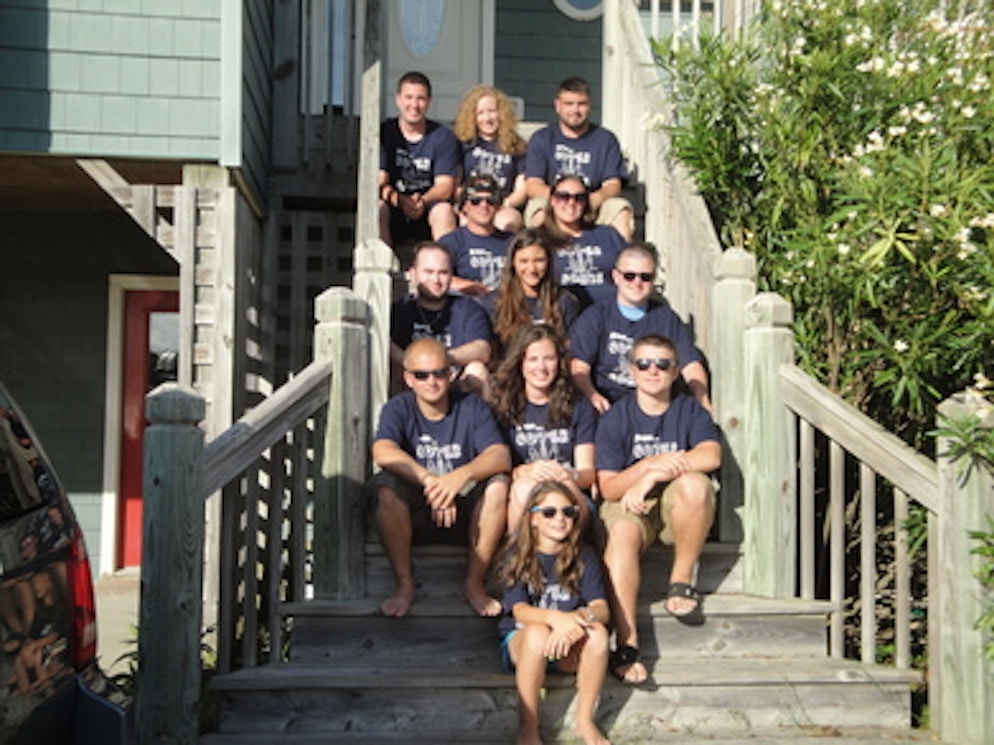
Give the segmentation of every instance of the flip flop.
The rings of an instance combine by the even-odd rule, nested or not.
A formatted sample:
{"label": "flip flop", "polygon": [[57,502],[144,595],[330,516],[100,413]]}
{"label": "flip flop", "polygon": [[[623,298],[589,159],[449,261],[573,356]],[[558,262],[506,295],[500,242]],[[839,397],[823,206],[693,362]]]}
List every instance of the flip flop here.
{"label": "flip flop", "polygon": [[[669,588],[664,605],[666,611],[680,622],[689,625],[700,625],[704,623],[702,596],[692,585],[682,582],[672,582]],[[684,611],[673,611],[668,600],[673,598],[680,598],[694,601],[694,606]]]}
{"label": "flip flop", "polygon": [[[645,683],[648,679],[648,672],[642,662],[639,649],[631,645],[622,645],[611,654],[611,672],[618,680],[627,685],[637,686]],[[639,664],[646,673],[645,677],[639,680],[632,680],[626,677],[635,664]],[[618,672],[621,667],[627,668],[624,672]]]}

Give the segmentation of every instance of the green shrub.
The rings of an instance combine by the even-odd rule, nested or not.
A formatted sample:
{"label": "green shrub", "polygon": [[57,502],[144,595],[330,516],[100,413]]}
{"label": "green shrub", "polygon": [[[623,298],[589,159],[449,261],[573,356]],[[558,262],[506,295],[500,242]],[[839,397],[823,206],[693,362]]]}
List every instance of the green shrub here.
{"label": "green shrub", "polygon": [[670,131],[675,155],[687,164],[718,223],[722,240],[751,249],[758,257],[762,288],[777,291],[794,303],[799,364],[910,443],[927,448],[937,403],[994,366],[994,96],[994,10],[929,0],[838,0],[831,2],[782,0],[766,3],[761,17],[738,43],[723,37],[705,37],[696,51],[687,44],[674,52],[667,42],[656,46],[677,112]]}

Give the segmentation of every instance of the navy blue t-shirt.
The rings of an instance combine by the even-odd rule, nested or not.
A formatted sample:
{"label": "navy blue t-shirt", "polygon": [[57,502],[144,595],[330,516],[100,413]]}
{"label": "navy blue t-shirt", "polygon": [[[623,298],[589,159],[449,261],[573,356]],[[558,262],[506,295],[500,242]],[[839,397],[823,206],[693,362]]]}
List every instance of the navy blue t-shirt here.
{"label": "navy blue t-shirt", "polygon": [[595,440],[595,458],[598,471],[605,470],[620,472],[644,458],[651,455],[689,450],[703,442],[718,439],[717,429],[711,416],[691,395],[678,393],[674,395],[667,410],[660,416],[649,415],[642,411],[634,394],[623,397],[602,415],[598,423]]}
{"label": "navy blue t-shirt", "polygon": [[549,424],[549,405],[526,403],[521,424],[512,426],[507,433],[514,466],[541,460],[552,460],[569,467],[574,467],[574,446],[593,442],[597,419],[596,412],[586,398],[578,398],[574,405],[570,421],[567,425],[555,426]]}
{"label": "navy blue t-shirt", "polygon": [[604,181],[614,178],[627,180],[627,172],[618,141],[612,132],[593,123],[586,133],[578,138],[570,138],[563,134],[558,122],[553,122],[535,132],[529,140],[526,162],[526,177],[540,179],[548,185],[554,184],[559,177],[567,175],[580,176],[591,192],[599,189]]}
{"label": "navy blue t-shirt", "polygon": [[500,194],[503,199],[513,190],[517,176],[524,172],[525,154],[516,155],[500,152],[498,141],[478,139],[462,142],[462,165],[464,183],[474,176],[487,175],[492,176],[500,189]]}
{"label": "navy blue t-shirt", "polygon": [[[567,290],[561,288],[558,298],[558,307],[564,328],[568,332],[580,314],[580,305],[575,295]],[[545,318],[539,297],[526,297],[524,299],[534,323],[549,323],[551,319]],[[491,293],[480,300],[486,309],[492,322],[494,320],[496,293]]]}
{"label": "navy blue t-shirt", "polygon": [[589,545],[583,545],[582,550],[584,569],[580,579],[580,595],[576,596],[564,589],[559,583],[555,571],[556,556],[552,554],[537,553],[538,558],[545,582],[545,586],[540,594],[520,581],[505,591],[502,604],[503,614],[498,624],[498,629],[501,639],[518,627],[513,615],[513,607],[519,603],[526,603],[536,607],[570,612],[597,600],[606,600],[606,592],[604,568],[598,555]]}
{"label": "navy blue t-shirt", "polygon": [[600,393],[613,402],[634,389],[635,385],[630,373],[629,353],[635,339],[650,333],[665,336],[675,343],[681,366],[701,360],[688,327],[667,303],[651,300],[645,316],[637,321],[628,320],[620,312],[616,298],[592,305],[582,313],[571,330],[571,355],[590,365],[594,385]]}
{"label": "navy blue t-shirt", "polygon": [[414,393],[408,390],[394,396],[383,406],[374,440],[388,440],[395,443],[424,467],[435,474],[442,475],[470,462],[491,445],[504,444],[504,438],[489,406],[476,394],[449,390],[449,413],[440,421],[428,420],[420,411]]}
{"label": "navy blue t-shirt", "polygon": [[388,181],[398,192],[410,194],[424,192],[431,188],[437,175],[457,177],[461,152],[459,142],[449,129],[432,120],[428,120],[424,136],[417,142],[408,141],[402,133],[397,118],[391,118],[382,123],[380,131],[380,170],[388,173]]}
{"label": "navy blue t-shirt", "polygon": [[490,341],[492,332],[488,315],[480,305],[468,297],[450,296],[444,310],[430,311],[419,306],[412,295],[393,304],[391,311],[391,340],[403,350],[413,341],[422,338],[435,338],[448,349],[456,348],[473,341],[480,340]]}
{"label": "navy blue t-shirt", "polygon": [[584,231],[579,237],[571,238],[569,243],[556,249],[553,270],[561,286],[575,293],[583,309],[594,303],[616,297],[616,290],[611,273],[618,255],[627,244],[622,235],[613,226],[597,225]]}
{"label": "navy blue t-shirt", "polygon": [[449,250],[452,257],[454,275],[462,278],[479,282],[492,291],[499,285],[509,242],[513,236],[505,232],[499,230],[488,236],[477,235],[464,226],[441,237],[438,242]]}

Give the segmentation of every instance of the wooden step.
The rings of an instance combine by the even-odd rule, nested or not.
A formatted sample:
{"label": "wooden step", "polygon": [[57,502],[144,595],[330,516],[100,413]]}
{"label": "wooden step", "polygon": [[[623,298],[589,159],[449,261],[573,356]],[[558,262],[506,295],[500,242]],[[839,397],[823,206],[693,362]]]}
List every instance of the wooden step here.
{"label": "wooden step", "polygon": [[[466,559],[466,548],[452,546],[428,545],[414,547],[413,558],[415,579],[419,586],[419,597],[455,596],[461,591]],[[700,564],[697,585],[703,593],[742,592],[741,554],[738,544],[709,543],[705,547]],[[384,598],[393,591],[393,580],[389,564],[380,544],[371,541],[366,547],[366,572],[367,594],[370,598]],[[672,554],[669,548],[656,545],[647,552],[643,559],[644,587],[650,591],[662,592],[666,586]]]}
{"label": "wooden step", "polygon": [[[800,727],[853,727],[908,728],[909,685],[917,680],[917,675],[841,660],[680,659],[658,660],[651,667],[653,683],[641,688],[628,687],[610,678],[605,685],[597,719],[606,732],[617,741],[650,742],[668,734],[742,736]],[[357,667],[289,664],[265,666],[213,678],[210,687],[221,700],[220,734],[318,734],[345,741],[353,734],[362,736],[411,737],[420,741],[465,742],[480,732],[511,739],[516,727],[516,704],[513,676],[487,668],[389,672]],[[543,706],[543,728],[554,735],[571,721],[574,679],[570,676],[549,676]]]}
{"label": "wooden step", "polygon": [[[376,599],[344,602],[320,601],[284,605],[284,612],[293,616],[290,661],[338,660],[356,654],[376,665],[375,655],[384,654],[386,664],[396,652],[399,660],[424,648],[423,654],[433,655],[432,643],[444,642],[453,645],[452,654],[468,661],[495,653],[497,640],[496,620],[478,618],[460,598],[431,598],[414,605],[408,618],[390,619],[380,616]],[[639,605],[639,627],[642,648],[648,656],[764,657],[820,657],[826,654],[825,626],[830,604],[818,601],[776,600],[741,595],[722,594],[705,597],[705,624],[696,627],[684,625],[666,613],[662,600]]]}
{"label": "wooden step", "polygon": [[[788,742],[794,745],[877,745],[883,743],[936,742],[932,733],[886,728],[794,727],[781,732],[776,731],[728,736],[710,736],[705,733],[694,733],[693,741],[705,741],[711,745],[777,745]],[[342,742],[355,744],[404,743],[418,742],[417,738],[405,733],[390,735],[383,733],[343,733],[336,735],[325,733],[284,733],[279,735],[271,734],[211,734],[199,738],[199,745],[323,745]],[[506,745],[511,741],[505,736],[493,737],[482,731],[464,738],[445,740],[444,745]],[[653,734],[652,743],[687,743],[689,737],[683,732]],[[645,739],[612,737],[614,745],[645,745]],[[564,737],[548,743],[559,742],[579,743],[579,740]]]}

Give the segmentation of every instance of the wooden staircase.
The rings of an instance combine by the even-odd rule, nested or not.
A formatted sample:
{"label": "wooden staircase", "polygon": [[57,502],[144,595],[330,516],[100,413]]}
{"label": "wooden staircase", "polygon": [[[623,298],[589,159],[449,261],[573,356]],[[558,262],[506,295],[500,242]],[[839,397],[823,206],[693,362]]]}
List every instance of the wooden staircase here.
{"label": "wooden staircase", "polygon": [[[388,619],[378,615],[377,604],[391,589],[390,571],[378,544],[367,545],[367,599],[344,602],[316,601],[285,605],[282,611],[293,619],[288,661],[215,677],[210,686],[220,705],[219,731],[200,739],[204,745],[271,743],[394,742],[477,743],[513,742],[516,724],[516,700],[513,677],[500,668],[495,620],[475,618],[460,596],[465,559],[462,549],[428,546],[415,548],[418,599],[407,619]],[[706,624],[695,628],[682,625],[667,615],[661,602],[669,550],[656,547],[644,558],[644,590],[639,619],[644,658],[652,673],[651,684],[638,688],[623,685],[609,676],[601,700],[598,722],[615,743],[683,741],[690,737],[718,742],[800,740],[842,742],[907,741],[921,739],[910,728],[910,687],[917,674],[826,657],[826,601],[766,600],[741,594],[741,563],[737,547],[710,543],[703,558],[699,585],[705,593]],[[543,707],[543,732],[550,741],[570,741],[573,676],[549,676]]]}

